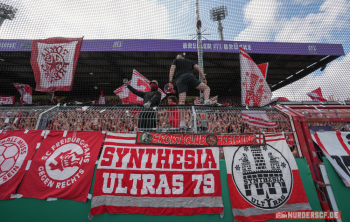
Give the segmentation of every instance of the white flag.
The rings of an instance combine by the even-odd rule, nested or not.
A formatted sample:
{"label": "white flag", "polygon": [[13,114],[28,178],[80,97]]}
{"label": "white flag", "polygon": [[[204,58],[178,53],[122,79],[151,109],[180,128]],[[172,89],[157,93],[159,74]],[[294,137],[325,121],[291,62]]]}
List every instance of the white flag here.
{"label": "white flag", "polygon": [[72,88],[75,71],[77,65],[83,38],[51,38],[43,40],[33,40],[32,43],[31,65],[33,69],[36,83],[36,90],[45,92],[66,91],[70,91]]}
{"label": "white flag", "polygon": [[271,102],[272,93],[268,85],[264,76],[259,68],[256,64],[244,49],[240,48],[240,53],[239,51],[240,56],[241,78],[241,99],[242,105],[255,106],[263,106]]}

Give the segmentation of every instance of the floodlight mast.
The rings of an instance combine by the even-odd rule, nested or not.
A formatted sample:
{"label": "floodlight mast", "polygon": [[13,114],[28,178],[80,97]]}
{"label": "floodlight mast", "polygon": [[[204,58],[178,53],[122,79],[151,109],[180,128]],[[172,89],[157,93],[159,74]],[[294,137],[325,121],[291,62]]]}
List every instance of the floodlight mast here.
{"label": "floodlight mast", "polygon": [[227,8],[226,6],[218,6],[220,7],[216,7],[210,10],[210,16],[211,20],[216,21],[218,21],[217,25],[218,29],[219,36],[221,41],[223,41],[224,40],[223,35],[223,28],[221,20],[224,20],[227,15],[228,15]]}
{"label": "floodlight mast", "polygon": [[11,20],[15,18],[15,15],[17,11],[17,9],[9,5],[2,3],[0,3],[0,28],[1,26],[6,19]]}
{"label": "floodlight mast", "polygon": [[[196,18],[197,42],[198,60],[198,64],[202,69],[204,73],[203,57],[202,40],[201,24],[199,8],[199,0],[196,0]],[[202,91],[200,91],[200,98],[201,104],[204,104],[204,92]],[[201,75],[199,75],[199,81],[203,83],[203,79]]]}

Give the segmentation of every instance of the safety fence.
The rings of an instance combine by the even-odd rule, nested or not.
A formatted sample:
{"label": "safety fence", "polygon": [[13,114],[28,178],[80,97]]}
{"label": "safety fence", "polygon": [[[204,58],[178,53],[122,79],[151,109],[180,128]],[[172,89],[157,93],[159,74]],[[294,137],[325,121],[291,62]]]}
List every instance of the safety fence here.
{"label": "safety fence", "polygon": [[296,145],[294,133],[292,125],[288,116],[276,108],[270,107],[263,108],[229,107],[182,106],[160,106],[156,108],[144,109],[140,106],[110,106],[92,105],[88,106],[78,105],[58,105],[56,106],[4,106],[0,107],[0,112],[2,115],[0,121],[0,130],[59,130],[82,131],[108,131],[116,133],[135,133],[138,131],[150,131],[174,133],[186,133],[199,134],[204,133],[227,134],[252,133],[284,133],[291,150],[295,152],[295,156],[300,156],[295,149]]}

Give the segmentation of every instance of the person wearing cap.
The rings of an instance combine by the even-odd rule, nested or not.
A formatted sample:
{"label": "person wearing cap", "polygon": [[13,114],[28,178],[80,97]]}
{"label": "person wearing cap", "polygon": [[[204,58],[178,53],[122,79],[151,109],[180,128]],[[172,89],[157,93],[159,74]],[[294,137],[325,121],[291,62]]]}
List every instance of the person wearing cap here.
{"label": "person wearing cap", "polygon": [[140,114],[138,124],[138,128],[141,130],[147,128],[156,128],[157,113],[152,109],[151,108],[159,105],[161,100],[161,94],[158,90],[158,84],[157,80],[152,80],[150,83],[151,92],[145,92],[139,91],[132,87],[129,83],[128,79],[123,79],[123,82],[131,92],[140,97],[143,98],[143,105],[144,109],[143,110]]}
{"label": "person wearing cap", "polygon": [[[186,94],[189,88],[192,87],[204,92],[204,104],[211,104],[210,100],[209,102],[210,89],[207,85],[207,81],[204,73],[201,67],[192,61],[184,58],[184,53],[178,53],[176,58],[173,62],[170,69],[169,76],[169,85],[172,86],[173,77],[175,77],[177,87],[179,95],[179,105],[184,105],[186,98]],[[197,70],[202,77],[204,82],[200,82],[193,74],[193,69]]]}

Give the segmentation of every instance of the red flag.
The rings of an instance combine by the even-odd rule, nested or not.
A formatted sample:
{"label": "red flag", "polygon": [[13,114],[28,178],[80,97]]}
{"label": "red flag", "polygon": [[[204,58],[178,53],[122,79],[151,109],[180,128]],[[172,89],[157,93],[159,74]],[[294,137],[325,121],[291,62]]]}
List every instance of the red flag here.
{"label": "red flag", "polygon": [[45,92],[64,91],[70,91],[72,88],[76,67],[77,65],[83,38],[63,38],[57,37],[43,40],[32,40],[32,44],[31,65],[34,73],[36,84],[36,90]]}
{"label": "red flag", "polygon": [[241,88],[241,99],[242,105],[257,106],[263,106],[270,103],[272,95],[271,89],[267,83],[265,78],[261,71],[252,59],[247,53],[244,49],[240,48],[240,53],[239,51],[240,56],[241,78],[242,85]]}
{"label": "red flag", "polygon": [[328,101],[324,98],[323,98],[320,86],[319,88],[316,89],[306,94],[314,101]]}
{"label": "red flag", "polygon": [[227,166],[228,183],[231,200],[232,211],[234,216],[234,220],[247,222],[271,220],[275,218],[275,211],[312,211],[305,193],[296,162],[282,134],[274,134],[272,135],[265,135],[266,145],[255,146],[238,146],[224,147],[225,160]]}
{"label": "red flag", "polygon": [[21,95],[20,103],[23,104],[23,102],[26,102],[28,104],[32,104],[32,87],[26,84],[14,83],[14,85]]}
{"label": "red flag", "polygon": [[268,67],[268,63],[262,63],[264,64],[259,64],[257,65],[265,79],[266,79]]}
{"label": "red flag", "polygon": [[0,134],[0,196],[0,200],[10,199],[11,194],[15,194],[18,186],[23,178],[28,161],[32,158],[34,154],[36,149],[43,138],[43,137],[39,135],[43,132],[41,131],[30,130],[32,131],[5,131]]}
{"label": "red flag", "polygon": [[103,93],[103,89],[101,92],[101,97],[100,95],[98,104],[105,104],[105,98]]}
{"label": "red flag", "polygon": [[0,105],[5,104],[14,104],[15,102],[15,97],[13,96],[4,96],[0,95]]}
{"label": "red flag", "polygon": [[[143,99],[137,96],[130,91],[124,83],[123,85],[115,90],[114,93],[120,97],[124,104],[141,104],[143,103]],[[150,84],[149,86],[150,81],[145,77],[141,74],[135,70],[133,70],[132,78],[129,82],[130,85],[137,90],[145,92],[149,92],[150,90]],[[166,95],[162,90],[158,88],[158,91],[161,92],[161,99],[163,99]]]}
{"label": "red flag", "polygon": [[[150,145],[135,144],[136,135],[127,135],[123,134],[107,133],[104,146],[96,173],[91,210],[91,215],[95,215],[103,213],[124,214],[134,214],[138,213],[152,215],[182,215],[205,214],[220,214],[223,210],[223,204],[222,200],[219,163],[219,149],[216,147],[187,147]],[[152,135],[144,133],[139,136],[144,140],[152,140]]]}
{"label": "red flag", "polygon": [[56,131],[50,131],[47,135],[34,157],[31,165],[23,180],[17,194],[21,194],[25,197],[43,199],[50,197],[86,202],[93,175],[96,160],[101,147],[104,135],[101,131],[88,132]]}

